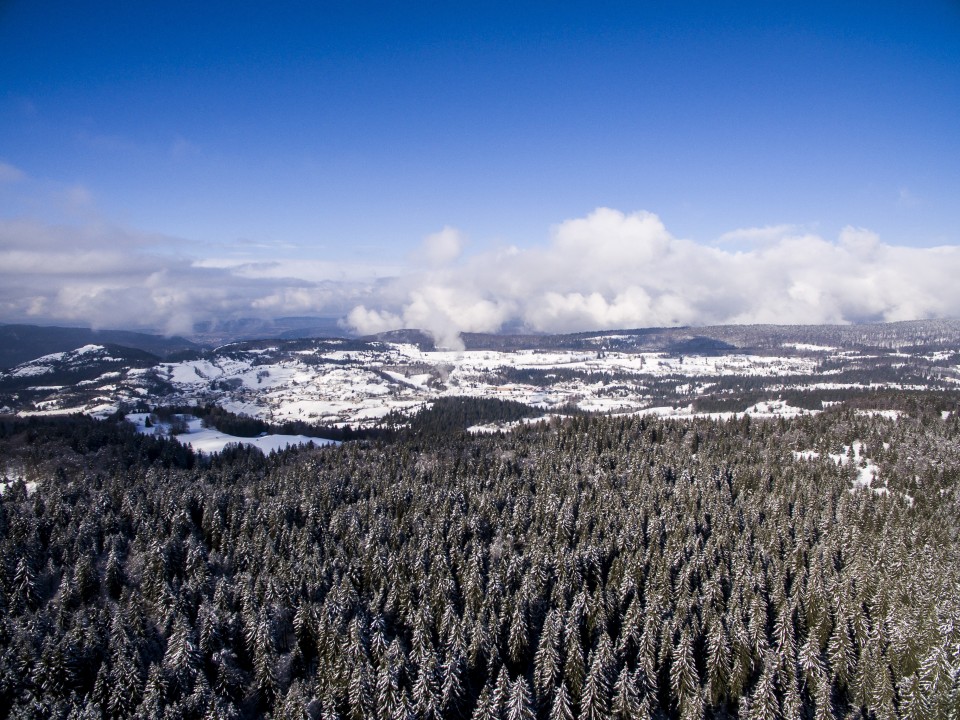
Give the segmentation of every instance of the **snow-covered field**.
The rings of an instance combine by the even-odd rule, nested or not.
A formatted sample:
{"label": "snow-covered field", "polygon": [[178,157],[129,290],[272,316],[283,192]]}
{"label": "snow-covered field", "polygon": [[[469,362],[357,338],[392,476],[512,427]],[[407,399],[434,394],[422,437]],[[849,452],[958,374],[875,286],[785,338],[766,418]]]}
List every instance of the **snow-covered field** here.
{"label": "snow-covered field", "polygon": [[[335,352],[313,356],[308,363],[304,353],[270,366],[253,366],[234,360],[215,365],[206,360],[164,365],[161,373],[186,394],[203,390],[211,379],[233,379],[238,385],[220,401],[226,409],[276,421],[295,419],[336,424],[370,424],[393,410],[409,410],[427,400],[446,395],[482,396],[513,400],[549,409],[572,403],[586,410],[615,411],[638,409],[649,403],[641,386],[626,387],[620,395],[605,394],[606,384],[562,380],[543,387],[520,383],[493,382],[499,372],[514,369],[559,370],[610,376],[619,373],[651,378],[735,375],[772,377],[813,372],[816,362],[806,358],[777,358],[762,356],[674,357],[661,353],[640,354],[567,352],[423,351],[412,345],[392,344],[377,352]],[[263,380],[255,384],[250,378],[268,372]],[[402,372],[403,366],[417,368],[418,372]]]}
{"label": "snow-covered field", "polygon": [[[258,448],[265,453],[281,450],[291,446],[313,444],[317,446],[339,444],[335,441],[308,437],[301,435],[264,435],[254,438],[245,438],[229,435],[212,428],[204,427],[201,420],[192,416],[184,416],[188,428],[187,432],[176,436],[179,441],[199,452],[208,454],[221,452],[226,446],[239,444]],[[145,434],[169,434],[169,427],[161,423],[147,428],[146,421],[150,414],[144,413],[132,413],[127,416],[127,420],[135,425],[138,431]]]}
{"label": "snow-covered field", "polygon": [[[798,389],[839,392],[927,388],[886,375],[876,382],[848,376],[838,377],[845,367],[860,366],[874,356],[814,343],[788,343],[783,355],[735,353],[708,355],[602,350],[430,350],[423,350],[413,344],[382,342],[365,344],[326,340],[292,346],[280,342],[267,346],[228,345],[199,359],[160,363],[151,368],[106,368],[94,379],[86,378],[70,386],[38,385],[27,389],[34,394],[28,406],[18,408],[23,414],[85,413],[102,416],[143,401],[151,405],[214,403],[228,410],[274,423],[296,421],[337,426],[369,427],[393,412],[408,413],[442,396],[475,396],[517,401],[543,409],[545,415],[568,406],[603,413],[645,413],[682,417],[695,414],[696,400],[712,393],[727,403],[712,417],[728,417],[734,413],[763,417],[791,417],[811,411],[793,407],[780,396]],[[87,358],[106,356],[104,347],[88,346],[69,353],[56,353],[19,366],[6,374],[8,378],[40,377],[68,363],[72,368]],[[960,376],[960,369],[941,368],[939,377],[943,386]],[[751,401],[736,404],[738,387],[754,389]],[[766,397],[757,402],[758,387]]]}

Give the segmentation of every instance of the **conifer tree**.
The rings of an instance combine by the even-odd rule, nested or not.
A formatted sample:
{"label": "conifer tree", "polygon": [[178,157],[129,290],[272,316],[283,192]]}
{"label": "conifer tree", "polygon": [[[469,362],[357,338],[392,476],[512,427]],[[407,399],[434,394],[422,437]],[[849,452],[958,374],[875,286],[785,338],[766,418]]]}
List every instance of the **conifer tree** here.
{"label": "conifer tree", "polygon": [[505,666],[501,666],[491,695],[492,700],[491,705],[495,713],[499,716],[504,712],[510,694],[511,688],[510,677]]}
{"label": "conifer tree", "polygon": [[854,662],[854,652],[847,628],[846,616],[841,612],[837,618],[828,642],[827,651],[832,680],[844,688],[849,682]]}
{"label": "conifer tree", "polygon": [[489,682],[483,687],[473,712],[471,716],[471,720],[499,720],[500,716],[494,704],[492,687]]}
{"label": "conifer tree", "polygon": [[779,701],[777,697],[774,673],[769,664],[773,658],[768,658],[763,670],[749,697],[749,720],[776,720],[781,717]]}
{"label": "conifer tree", "polygon": [[534,720],[535,716],[531,694],[526,679],[521,676],[513,680],[510,686],[509,696],[505,707],[503,713],[504,720]]}
{"label": "conifer tree", "polygon": [[453,636],[447,651],[447,660],[443,669],[441,691],[441,707],[443,714],[447,717],[458,714],[467,692],[466,683],[466,667],[465,650],[461,636],[458,631]]}
{"label": "conifer tree", "polygon": [[630,720],[640,716],[641,712],[638,689],[635,676],[625,664],[620,671],[613,689],[613,700],[612,705],[613,717],[619,720]]}
{"label": "conifer tree", "polygon": [[604,686],[604,681],[599,677],[599,673],[594,671],[595,662],[587,676],[580,702],[580,712],[578,717],[582,720],[597,720],[609,716],[609,692]]}
{"label": "conifer tree", "polygon": [[399,669],[391,660],[389,649],[381,661],[377,675],[375,693],[375,716],[380,720],[390,720],[401,700],[401,691]]}
{"label": "conifer tree", "polygon": [[39,600],[39,596],[36,579],[30,566],[25,557],[21,556],[18,560],[13,579],[14,595],[16,604],[21,608],[27,610],[31,610],[36,608]]}
{"label": "conifer tree", "polygon": [[169,674],[172,684],[180,692],[185,694],[190,692],[195,678],[200,669],[202,659],[194,638],[192,627],[186,618],[179,617],[174,621],[173,631],[168,640],[162,664]]}
{"label": "conifer tree", "polygon": [[731,669],[731,654],[725,631],[719,618],[714,618],[709,625],[709,631],[707,637],[707,654],[706,659],[708,691],[708,703],[713,706],[719,704],[729,691],[729,677]]}
{"label": "conifer tree", "polygon": [[670,670],[671,694],[678,707],[682,719],[702,717],[703,707],[703,699],[699,681],[698,673],[693,655],[692,642],[688,628],[684,628],[674,650]]}
{"label": "conifer tree", "polygon": [[568,689],[571,699],[575,703],[579,703],[586,674],[586,665],[578,632],[569,632],[566,638],[566,657],[563,670],[563,676],[564,682]]}
{"label": "conifer tree", "polygon": [[365,658],[356,658],[351,666],[348,692],[349,712],[347,717],[351,720],[364,720],[372,714],[374,702],[373,691]]}
{"label": "conifer tree", "polygon": [[510,661],[518,665],[525,661],[528,649],[530,632],[524,603],[520,601],[515,604],[513,612],[511,616],[508,643]]}
{"label": "conifer tree", "polygon": [[550,709],[549,716],[549,720],[574,720],[574,716],[571,698],[567,690],[564,682],[561,682],[553,694],[553,700]]}
{"label": "conifer tree", "polygon": [[548,706],[550,695],[560,679],[561,669],[561,662],[558,650],[559,636],[559,612],[553,608],[547,615],[534,658],[534,690],[539,703],[543,706]]}
{"label": "conifer tree", "polygon": [[433,720],[439,716],[441,701],[439,694],[438,672],[434,658],[431,653],[423,661],[418,670],[412,693],[413,707],[418,717],[424,720]]}

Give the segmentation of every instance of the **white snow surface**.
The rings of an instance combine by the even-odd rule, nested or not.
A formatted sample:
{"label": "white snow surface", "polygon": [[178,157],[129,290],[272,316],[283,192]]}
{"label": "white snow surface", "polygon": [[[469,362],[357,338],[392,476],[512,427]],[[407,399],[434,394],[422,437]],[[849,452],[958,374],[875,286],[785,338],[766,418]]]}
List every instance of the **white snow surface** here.
{"label": "white snow surface", "polygon": [[794,343],[784,343],[782,347],[791,347],[801,351],[816,352],[834,352],[837,348],[830,346],[796,342]]}
{"label": "white snow surface", "polygon": [[[853,465],[857,470],[857,474],[853,481],[852,493],[860,490],[868,490],[877,495],[889,495],[890,491],[885,480],[881,477],[879,468],[873,460],[865,455],[863,443],[858,440],[849,445],[844,445],[841,453],[829,453],[828,458],[834,463],[842,466]],[[822,456],[819,452],[812,450],[792,451],[795,460],[814,461]],[[913,499],[909,494],[900,493],[909,505],[913,505]],[[884,442],[884,448],[888,450],[889,444]]]}
{"label": "white snow surface", "polygon": [[873,487],[874,482],[878,482],[879,469],[874,462],[863,454],[863,442],[855,441],[849,446],[844,446],[842,454],[830,454],[829,457],[835,462],[842,465],[852,464],[859,469],[854,482],[855,488],[868,488],[879,494],[888,494],[885,481],[882,487]]}
{"label": "white snow surface", "polygon": [[50,365],[38,364],[21,365],[10,372],[10,375],[14,377],[31,377],[50,373],[54,372],[54,368]]}
{"label": "white snow surface", "polygon": [[[176,436],[177,440],[189,446],[198,452],[210,454],[220,452],[228,445],[239,444],[258,448],[264,453],[286,449],[287,447],[312,443],[317,446],[336,445],[338,441],[309,437],[301,435],[264,435],[254,438],[246,438],[229,435],[212,428],[204,428],[201,419],[192,416],[182,416],[187,422],[188,432]],[[169,432],[169,427],[164,427],[162,423],[153,427],[146,427],[145,423],[148,413],[132,413],[127,415],[127,420],[135,424],[139,432],[146,434],[153,434],[157,432],[164,434]]]}
{"label": "white snow surface", "polygon": [[805,415],[814,414],[820,411],[813,411],[794,407],[785,402],[778,400],[774,401],[762,401],[746,409],[743,413],[758,417],[768,417],[772,418],[781,417],[795,417],[801,415]]}
{"label": "white snow surface", "polygon": [[857,410],[857,414],[866,416],[877,417],[882,417],[888,419],[895,420],[902,416],[904,412],[900,410],[894,410],[890,409],[886,410],[874,409],[863,409]]}
{"label": "white snow surface", "polygon": [[35,480],[28,480],[27,476],[22,468],[13,468],[9,467],[0,473],[0,495],[4,494],[10,486],[20,481],[24,482],[26,490],[28,496],[34,493],[39,486],[39,482]]}
{"label": "white snow surface", "polygon": [[[78,360],[83,356],[105,351],[105,347],[99,345],[89,344],[70,351],[51,353],[21,364],[12,369],[6,374],[11,377],[19,378],[37,376],[56,372],[56,365]],[[104,357],[103,360],[114,360],[116,358]]]}
{"label": "white snow surface", "polygon": [[498,424],[496,423],[470,426],[467,431],[474,434],[490,434],[498,432],[506,432],[521,426],[528,425],[534,425],[550,421],[558,416],[549,414],[530,418],[526,418],[516,421]]}
{"label": "white snow surface", "polygon": [[[214,403],[230,411],[277,423],[294,420],[338,426],[370,427],[395,410],[402,413],[444,396],[471,396],[512,400],[541,408],[546,415],[570,404],[589,411],[623,414],[643,413],[682,418],[696,415],[721,419],[734,416],[734,412],[695,413],[690,403],[720,378],[734,376],[769,378],[765,385],[770,397],[747,408],[734,408],[736,413],[762,417],[792,417],[810,413],[774,398],[795,389],[830,390],[866,388],[859,384],[822,382],[841,369],[817,369],[829,347],[799,343],[793,345],[812,354],[801,356],[774,356],[739,353],[715,356],[644,352],[545,350],[449,350],[425,351],[412,344],[383,342],[347,350],[342,344],[320,343],[315,347],[286,352],[277,347],[244,349],[241,345],[205,359],[160,363],[150,370],[132,369],[115,378],[106,372],[95,383],[110,382],[96,399],[64,393],[37,400],[27,413],[98,412],[139,401],[174,404]],[[153,375],[173,387],[170,396],[154,396]],[[660,407],[663,386],[675,390],[674,407]],[[524,370],[535,370],[547,383],[522,383]],[[856,353],[836,351],[830,357],[856,359]],[[28,365],[33,368],[56,365],[41,358]],[[874,388],[909,388],[890,383],[870,385]],[[28,372],[26,364],[16,371]]]}

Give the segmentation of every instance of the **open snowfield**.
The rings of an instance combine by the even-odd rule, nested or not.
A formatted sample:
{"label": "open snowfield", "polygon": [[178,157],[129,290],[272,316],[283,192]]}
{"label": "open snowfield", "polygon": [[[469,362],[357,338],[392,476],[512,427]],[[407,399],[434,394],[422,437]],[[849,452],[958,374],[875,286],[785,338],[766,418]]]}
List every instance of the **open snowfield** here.
{"label": "open snowfield", "polygon": [[[317,446],[337,444],[337,441],[315,438],[299,435],[265,435],[254,438],[246,438],[229,435],[212,428],[205,428],[200,419],[190,416],[183,416],[187,420],[188,432],[176,436],[180,442],[190,446],[195,451],[208,454],[221,452],[226,446],[239,444],[257,448],[266,454],[293,446],[313,443]],[[145,434],[169,434],[169,426],[159,424],[153,427],[146,427],[147,413],[132,413],[127,416],[127,420],[135,425],[138,431]]]}

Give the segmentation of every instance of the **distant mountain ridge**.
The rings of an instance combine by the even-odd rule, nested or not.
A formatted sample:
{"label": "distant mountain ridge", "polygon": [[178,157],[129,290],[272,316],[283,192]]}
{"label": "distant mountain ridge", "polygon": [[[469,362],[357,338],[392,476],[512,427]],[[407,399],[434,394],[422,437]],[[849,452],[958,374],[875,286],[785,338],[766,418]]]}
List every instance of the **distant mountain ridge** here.
{"label": "distant mountain ridge", "polygon": [[180,352],[202,350],[201,346],[179,336],[167,337],[151,334],[119,330],[95,330],[88,328],[77,328],[20,324],[0,325],[0,371],[52,353],[65,352],[87,345],[106,345],[119,346],[143,351],[161,358],[168,358]]}
{"label": "distant mountain ridge", "polygon": [[[613,350],[625,352],[668,352],[676,354],[722,354],[728,352],[777,352],[789,345],[827,345],[838,348],[917,349],[960,346],[960,318],[851,325],[737,325],[669,327],[601,330],[572,333],[461,333],[461,339],[466,350],[516,351],[521,350]],[[320,338],[342,338],[357,342],[411,343],[423,350],[435,349],[435,344],[429,332],[412,328],[389,331],[357,338],[330,318],[282,318],[269,322],[246,320],[199,327],[192,340],[179,336],[169,337],[141,332],[17,324],[0,325],[0,370],[5,370],[48,354],[68,351],[90,344],[118,346],[146,352],[165,360],[203,352],[214,346],[226,344],[277,341],[284,343]]]}
{"label": "distant mountain ridge", "polygon": [[[579,350],[610,349],[625,351],[661,351],[678,353],[707,354],[734,351],[765,351],[778,350],[788,344],[828,345],[841,348],[915,349],[960,345],[960,319],[929,320],[845,325],[775,325],[771,324],[663,327],[659,328],[617,329],[561,334],[536,334],[462,333],[461,338],[466,350],[496,350],[507,351],[545,349]],[[406,330],[393,333],[413,333],[417,331]]]}
{"label": "distant mountain ridge", "polygon": [[322,338],[335,337],[353,337],[350,333],[341,326],[338,318],[324,317],[283,317],[274,319],[246,318],[200,322],[194,325],[193,332],[189,335],[197,342],[210,346],[249,340]]}

